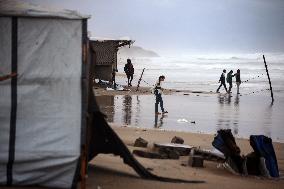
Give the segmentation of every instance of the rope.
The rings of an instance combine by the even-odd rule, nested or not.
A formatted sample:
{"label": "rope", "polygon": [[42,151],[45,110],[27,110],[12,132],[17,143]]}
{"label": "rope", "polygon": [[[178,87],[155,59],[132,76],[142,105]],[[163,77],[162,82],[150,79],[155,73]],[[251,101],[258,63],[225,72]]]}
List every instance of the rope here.
{"label": "rope", "polygon": [[141,79],[143,82],[152,87],[153,86],[155,86],[150,84],[149,83],[142,79]]}
{"label": "rope", "polygon": [[270,91],[270,89],[261,89],[261,90],[250,92],[242,95],[249,95],[259,93],[265,91]]}
{"label": "rope", "polygon": [[[259,75],[255,77],[253,77],[242,82],[245,83],[255,79],[261,77]],[[265,74],[260,74],[263,75]]]}

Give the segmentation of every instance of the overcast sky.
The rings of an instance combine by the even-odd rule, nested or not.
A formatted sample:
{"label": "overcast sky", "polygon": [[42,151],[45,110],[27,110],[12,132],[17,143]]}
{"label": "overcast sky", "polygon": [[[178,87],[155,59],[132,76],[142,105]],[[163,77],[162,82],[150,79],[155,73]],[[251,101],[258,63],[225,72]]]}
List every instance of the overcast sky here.
{"label": "overcast sky", "polygon": [[88,30],[95,36],[114,38],[127,37],[136,40],[135,44],[162,54],[173,53],[185,53],[189,52],[204,53],[229,53],[284,52],[284,0],[60,0],[27,0],[34,3],[69,9],[74,9],[84,14],[89,14],[93,17],[88,21]]}

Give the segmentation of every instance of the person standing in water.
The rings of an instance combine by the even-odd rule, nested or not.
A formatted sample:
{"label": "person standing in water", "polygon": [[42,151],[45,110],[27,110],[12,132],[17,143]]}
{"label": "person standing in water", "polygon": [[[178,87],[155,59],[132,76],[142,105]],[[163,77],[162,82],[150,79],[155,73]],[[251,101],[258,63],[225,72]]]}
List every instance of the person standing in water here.
{"label": "person standing in water", "polygon": [[231,93],[232,85],[232,77],[234,77],[232,69],[227,75],[227,78],[226,79],[229,84],[229,88],[228,93]]}
{"label": "person standing in water", "polygon": [[241,83],[240,72],[239,68],[237,71],[238,72],[233,75],[236,77],[237,93],[237,94],[241,94],[239,92],[239,87]]}
{"label": "person standing in water", "polygon": [[219,92],[219,91],[222,85],[223,85],[227,93],[226,83],[225,78],[226,70],[224,69],[220,77],[219,82],[220,83],[221,81],[221,83],[216,91],[218,94]]}
{"label": "person standing in water", "polygon": [[163,114],[168,113],[168,112],[164,110],[163,104],[162,93],[163,89],[162,87],[162,83],[165,79],[165,76],[161,75],[163,76],[159,76],[159,78],[155,85],[154,89],[154,93],[156,97],[155,108],[155,114],[157,115],[161,114],[158,110],[158,105],[160,102],[160,107],[162,111]]}
{"label": "person standing in water", "polygon": [[127,59],[127,62],[124,67],[124,70],[127,76],[128,82],[128,87],[133,85],[130,83],[132,82],[134,73],[134,69],[133,64],[132,64],[130,59]]}

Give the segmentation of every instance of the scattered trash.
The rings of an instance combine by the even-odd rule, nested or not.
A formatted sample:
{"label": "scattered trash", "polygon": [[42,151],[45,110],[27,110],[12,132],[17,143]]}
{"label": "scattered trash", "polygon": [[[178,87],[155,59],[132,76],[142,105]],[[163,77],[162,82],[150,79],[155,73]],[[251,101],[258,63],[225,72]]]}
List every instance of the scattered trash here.
{"label": "scattered trash", "polygon": [[254,151],[250,153],[245,156],[240,156],[240,149],[237,145],[233,136],[230,129],[223,130],[221,129],[215,137],[212,143],[213,146],[219,150],[225,155],[226,159],[225,163],[223,165],[224,168],[235,174],[251,175],[269,177],[279,177],[279,171],[276,157],[271,138],[267,137],[263,135],[250,135],[250,144]]}
{"label": "scattered trash", "polygon": [[198,148],[194,148],[190,151],[195,155],[202,156],[204,160],[220,162],[224,162],[225,161],[225,157],[223,153],[218,150],[214,148],[215,149],[204,149]]}
{"label": "scattered trash", "polygon": [[[193,147],[188,145],[183,144],[167,143],[154,143],[154,148],[158,151],[166,151],[168,150],[163,150],[164,149],[168,149],[176,151],[181,156],[185,156],[189,155],[190,151]],[[162,150],[160,150],[161,148]]]}
{"label": "scattered trash", "polygon": [[196,122],[195,121],[191,121],[191,123],[195,124]]}
{"label": "scattered trash", "polygon": [[149,142],[144,139],[140,137],[136,139],[134,145],[134,147],[142,147],[146,148],[148,144],[148,143]]}
{"label": "scattered trash", "polygon": [[168,157],[165,157],[158,153],[154,152],[148,152],[141,150],[133,150],[133,154],[134,154],[140,157],[154,159],[165,159]]}
{"label": "scattered trash", "polygon": [[171,143],[182,144],[184,143],[184,139],[180,138],[182,137],[174,136],[171,141]]}
{"label": "scattered trash", "polygon": [[189,121],[187,119],[183,118],[182,119],[178,119],[177,122],[182,123],[188,123]]}
{"label": "scattered trash", "polygon": [[179,151],[177,149],[173,148],[159,148],[158,152],[160,152],[158,153],[162,155],[160,156],[166,157],[168,159],[179,159],[180,155]]}
{"label": "scattered trash", "polygon": [[203,164],[204,160],[202,156],[196,155],[190,155],[189,158],[188,164],[192,167],[203,167]]}
{"label": "scattered trash", "polygon": [[108,87],[105,89],[108,91],[113,91],[115,89]]}

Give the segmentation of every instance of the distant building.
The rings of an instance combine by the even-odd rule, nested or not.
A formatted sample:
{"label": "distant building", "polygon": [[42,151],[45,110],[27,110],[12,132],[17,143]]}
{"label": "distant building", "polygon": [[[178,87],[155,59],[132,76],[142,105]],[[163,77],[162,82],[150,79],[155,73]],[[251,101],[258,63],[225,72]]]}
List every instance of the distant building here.
{"label": "distant building", "polygon": [[92,64],[95,65],[94,70],[94,77],[101,80],[112,81],[113,79],[113,75],[115,78],[115,73],[117,70],[117,53],[120,47],[128,45],[130,46],[133,42],[132,40],[90,40],[90,59]]}

